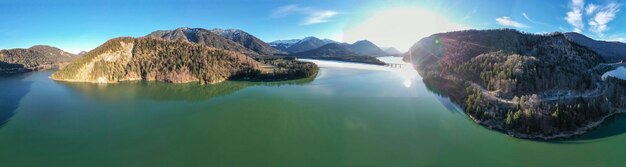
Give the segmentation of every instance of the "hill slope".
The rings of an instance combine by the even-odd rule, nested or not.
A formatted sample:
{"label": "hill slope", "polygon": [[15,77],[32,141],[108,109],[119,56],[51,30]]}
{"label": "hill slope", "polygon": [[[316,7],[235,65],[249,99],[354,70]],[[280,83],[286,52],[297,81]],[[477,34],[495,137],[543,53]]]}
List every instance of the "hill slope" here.
{"label": "hill slope", "polygon": [[212,32],[234,42],[235,42],[245,47],[262,55],[272,55],[276,53],[280,53],[280,51],[272,47],[268,44],[254,36],[248,33],[241,30],[233,29],[212,29],[211,32]]}
{"label": "hill slope", "polygon": [[57,68],[64,65],[75,58],[76,56],[70,53],[64,51],[60,49],[54,47],[42,45],[37,45],[27,49],[18,49],[0,50],[0,73],[15,73],[31,71],[38,70],[44,70],[53,68]]}
{"label": "hill slope", "polygon": [[505,28],[504,30],[472,30],[435,34],[420,40],[409,50],[404,59],[413,63],[428,87],[450,97],[456,103],[463,107],[466,113],[479,123],[489,127],[502,130],[515,137],[548,139],[571,136],[583,133],[603,120],[626,106],[620,99],[626,98],[616,94],[626,93],[625,83],[613,80],[601,81],[600,76],[602,71],[596,69],[604,63],[600,55],[588,48],[570,41],[561,33],[542,35],[527,34]]}
{"label": "hill slope", "polygon": [[608,62],[615,62],[620,61],[626,59],[626,43],[616,42],[600,41],[592,39],[584,35],[578,33],[572,32],[567,32],[569,33],[564,33],[565,37],[569,40],[578,44],[588,47],[596,52],[604,58]]}
{"label": "hill slope", "polygon": [[361,40],[349,45],[346,45],[347,48],[360,55],[365,55],[377,57],[381,56],[385,56],[389,55],[382,50],[382,49],[371,42],[367,40]]}
{"label": "hill slope", "polygon": [[125,37],[112,39],[74,61],[65,68],[53,74],[51,78],[55,80],[78,82],[111,83],[128,80],[157,80],[178,83],[198,81],[204,84],[221,82],[227,79],[242,79],[246,80],[253,79],[275,79],[265,77],[274,77],[283,73],[292,74],[303,70],[310,73],[298,73],[298,75],[290,75],[288,79],[308,77],[314,74],[316,67],[306,64],[302,65],[303,69],[286,68],[292,71],[279,71],[271,73],[264,73],[258,62],[249,57],[237,52],[221,50],[183,41],[164,40],[155,38],[136,38]]}

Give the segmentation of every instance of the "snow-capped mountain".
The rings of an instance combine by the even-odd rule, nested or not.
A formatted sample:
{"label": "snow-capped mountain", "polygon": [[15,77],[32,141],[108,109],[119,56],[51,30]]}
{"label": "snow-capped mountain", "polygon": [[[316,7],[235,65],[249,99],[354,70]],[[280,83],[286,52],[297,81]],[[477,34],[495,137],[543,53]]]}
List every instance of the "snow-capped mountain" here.
{"label": "snow-capped mountain", "polygon": [[301,39],[282,40],[278,40],[270,43],[271,46],[282,51],[288,52],[289,53],[293,53],[302,52],[318,48],[326,44],[333,43],[339,43],[335,41],[328,39],[320,39],[312,36]]}
{"label": "snow-capped mountain", "polygon": [[302,39],[292,39],[288,40],[277,40],[269,43],[270,45],[271,46],[279,50],[285,50],[285,49],[290,47],[296,43],[297,43]]}

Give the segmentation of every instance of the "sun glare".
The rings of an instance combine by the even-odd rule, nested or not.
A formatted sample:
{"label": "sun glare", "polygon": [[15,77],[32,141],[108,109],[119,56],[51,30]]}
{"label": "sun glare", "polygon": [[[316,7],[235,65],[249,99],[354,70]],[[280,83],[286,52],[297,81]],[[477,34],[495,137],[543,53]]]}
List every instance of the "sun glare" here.
{"label": "sun glare", "polygon": [[364,21],[353,26],[347,28],[344,33],[344,41],[349,42],[353,42],[362,39],[367,39],[378,45],[388,47],[394,47],[403,52],[408,50],[417,40],[435,33],[453,31],[458,30],[469,29],[469,27],[451,22],[446,18],[438,13],[424,9],[416,8],[393,8],[391,9],[383,10],[376,13]]}

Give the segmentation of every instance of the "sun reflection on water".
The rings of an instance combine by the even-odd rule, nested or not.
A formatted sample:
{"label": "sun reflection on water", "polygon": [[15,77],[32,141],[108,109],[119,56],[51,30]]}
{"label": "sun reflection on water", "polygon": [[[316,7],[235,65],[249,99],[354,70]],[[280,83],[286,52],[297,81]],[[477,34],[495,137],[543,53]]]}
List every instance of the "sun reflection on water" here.
{"label": "sun reflection on water", "polygon": [[316,64],[322,68],[330,67],[337,68],[346,68],[366,70],[384,71],[388,71],[394,73],[392,74],[397,75],[403,79],[401,85],[405,86],[406,88],[410,88],[413,84],[413,80],[418,74],[412,67],[410,63],[403,62],[401,57],[380,57],[379,59],[384,62],[387,63],[401,64],[402,66],[398,68],[388,67],[386,66],[356,63],[343,62],[335,61],[319,60],[311,59],[299,59],[299,60],[308,62],[312,62]]}

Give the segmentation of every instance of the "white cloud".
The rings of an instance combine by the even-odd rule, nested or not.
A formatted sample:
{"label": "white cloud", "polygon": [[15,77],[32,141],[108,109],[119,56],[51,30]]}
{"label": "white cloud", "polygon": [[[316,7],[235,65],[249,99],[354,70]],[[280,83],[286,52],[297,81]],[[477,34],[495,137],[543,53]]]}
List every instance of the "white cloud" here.
{"label": "white cloud", "polygon": [[582,0],[572,0],[570,4],[569,10],[566,14],[565,20],[571,25],[574,27],[573,30],[575,32],[581,32],[584,27],[583,21],[582,18],[582,12],[584,5],[584,1]]}
{"label": "white cloud", "polygon": [[513,27],[518,28],[524,28],[529,27],[523,24],[513,20],[509,17],[505,16],[502,16],[504,17],[496,18],[496,20],[500,25]]}
{"label": "white cloud", "polygon": [[348,27],[343,34],[344,41],[351,43],[360,40],[367,39],[378,45],[386,47],[394,47],[401,51],[406,51],[416,42],[422,38],[438,33],[469,29],[469,27],[449,21],[447,18],[437,13],[424,9],[412,7],[398,7],[379,11],[375,13],[370,17],[361,22]]}
{"label": "white cloud", "polygon": [[340,13],[336,11],[330,10],[322,10],[310,7],[304,7],[297,5],[293,4],[291,5],[287,5],[276,9],[272,12],[271,17],[274,18],[279,18],[286,17],[292,15],[304,15],[305,17],[301,24],[304,25],[309,25],[323,23],[331,21],[331,19]]}
{"label": "white cloud", "polygon": [[598,6],[593,4],[589,4],[585,9],[585,13],[588,15],[594,14],[593,13],[598,7]]}
{"label": "white cloud", "polygon": [[590,30],[596,33],[600,36],[603,36],[603,34],[608,28],[607,24],[613,20],[615,19],[616,13],[620,11],[620,5],[616,3],[610,3],[597,9],[597,11],[594,17],[589,20],[588,23],[590,26]]}
{"label": "white cloud", "polygon": [[572,0],[572,7],[577,8],[578,8],[582,9],[584,5],[584,0]]}
{"label": "white cloud", "polygon": [[311,13],[311,14],[303,23],[304,25],[308,25],[322,23],[330,21],[330,17],[331,18],[335,16],[340,13],[334,11],[327,10],[325,11],[320,11]]}

